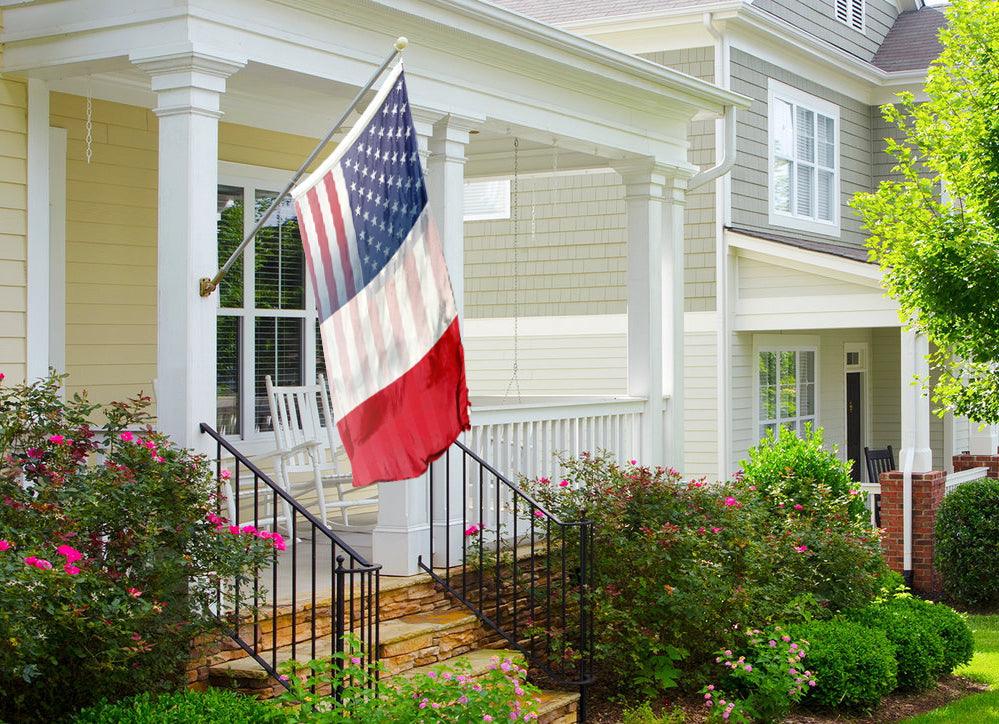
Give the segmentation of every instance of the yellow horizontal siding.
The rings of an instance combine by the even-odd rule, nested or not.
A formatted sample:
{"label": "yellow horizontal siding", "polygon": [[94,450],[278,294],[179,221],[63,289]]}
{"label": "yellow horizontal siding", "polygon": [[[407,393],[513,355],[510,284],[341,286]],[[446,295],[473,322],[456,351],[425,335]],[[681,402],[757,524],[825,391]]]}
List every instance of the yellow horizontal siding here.
{"label": "yellow horizontal siding", "polygon": [[22,381],[26,374],[26,221],[27,91],[25,82],[0,77],[0,231],[0,342],[0,371],[12,382]]}
{"label": "yellow horizontal siding", "polygon": [[[91,400],[104,403],[133,396],[141,391],[151,395],[156,372],[156,328],[158,121],[148,109],[97,100],[93,102],[92,159],[86,162],[86,100],[79,96],[52,92],[50,124],[67,130],[66,277],[66,357],[69,392],[86,391]],[[311,139],[222,122],[219,137],[219,160],[287,169],[297,168],[316,142]],[[21,237],[0,233],[0,308],[8,309],[3,282],[10,273],[3,265],[23,261],[23,252],[15,241]],[[17,188],[8,188],[2,151],[7,142],[0,126],[0,223],[5,219],[4,199],[17,199]],[[16,329],[14,321],[0,315],[0,329]]]}

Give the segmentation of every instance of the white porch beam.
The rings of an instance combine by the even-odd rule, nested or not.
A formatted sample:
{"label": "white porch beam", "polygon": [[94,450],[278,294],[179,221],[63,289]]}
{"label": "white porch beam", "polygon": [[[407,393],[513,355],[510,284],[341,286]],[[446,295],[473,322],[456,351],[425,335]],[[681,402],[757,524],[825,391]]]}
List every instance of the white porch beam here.
{"label": "white porch beam", "polygon": [[683,461],[683,332],[683,215],[686,173],[648,161],[618,167],[624,183],[627,214],[628,271],[628,395],[647,399],[642,428],[642,463],[649,465],[682,465]]}
{"label": "white porch beam", "polygon": [[150,75],[152,88],[157,95],[155,113],[159,119],[157,280],[157,406],[158,428],[184,447],[199,448],[202,438],[198,425],[202,422],[215,423],[216,414],[216,320],[217,294],[203,299],[199,294],[199,278],[212,275],[218,266],[216,226],[217,220],[218,126],[220,97],[225,91],[226,79],[244,65],[239,60],[191,52],[182,52],[156,56],[134,56],[130,59]]}

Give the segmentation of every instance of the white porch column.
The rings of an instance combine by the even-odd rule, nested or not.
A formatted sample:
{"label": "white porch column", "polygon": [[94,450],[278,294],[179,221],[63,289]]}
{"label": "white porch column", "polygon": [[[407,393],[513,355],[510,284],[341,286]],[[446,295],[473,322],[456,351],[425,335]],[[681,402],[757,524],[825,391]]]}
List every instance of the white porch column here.
{"label": "white porch column", "polygon": [[50,362],[50,219],[49,168],[50,164],[49,97],[48,84],[43,80],[31,78],[27,83],[28,118],[27,123],[27,187],[30,191],[27,196],[27,239],[26,376],[26,381],[34,381],[47,375]]}
{"label": "white porch column", "polygon": [[204,298],[199,295],[199,278],[212,276],[218,267],[216,228],[217,219],[218,120],[221,116],[220,101],[227,77],[246,64],[239,60],[187,51],[165,55],[132,55],[131,60],[151,75],[151,88],[158,95],[155,113],[159,119],[157,282],[157,426],[181,446],[199,448],[203,437],[198,427],[201,422],[216,423],[216,320],[217,294]]}
{"label": "white porch column", "polygon": [[618,166],[624,183],[627,208],[628,276],[628,394],[648,399],[642,425],[642,464],[683,466],[683,208],[685,196],[685,178],[675,170],[647,162]]}
{"label": "white porch column", "polygon": [[928,379],[929,373],[927,356],[929,351],[926,337],[904,328],[901,332],[901,438],[902,446],[899,463],[903,474],[903,573],[909,586],[912,581],[912,553],[913,513],[912,474],[932,471],[932,452],[930,446],[930,398],[923,385]]}
{"label": "white porch column", "polygon": [[[464,176],[470,132],[478,126],[481,120],[449,114],[434,122],[429,140],[428,189],[430,203],[440,234],[458,314],[460,327],[464,327]],[[443,459],[434,463],[435,492],[432,515],[434,542],[434,566],[455,565],[460,563],[463,552],[463,456],[454,448],[451,453],[450,465]],[[448,481],[445,494],[444,480]]]}

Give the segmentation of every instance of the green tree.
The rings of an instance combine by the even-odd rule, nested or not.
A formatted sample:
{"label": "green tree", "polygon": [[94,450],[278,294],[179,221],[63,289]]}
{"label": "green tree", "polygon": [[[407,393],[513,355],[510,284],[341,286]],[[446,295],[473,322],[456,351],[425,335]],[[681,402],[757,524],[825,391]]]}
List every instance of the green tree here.
{"label": "green tree", "polygon": [[934,400],[940,408],[984,422],[999,422],[999,170],[999,4],[993,0],[955,0],[947,10],[948,26],[941,31],[942,53],[930,67],[925,88],[927,100],[920,102],[910,93],[899,94],[899,103],[881,108],[886,120],[900,129],[900,140],[887,139],[886,151],[896,159],[895,180],[884,181],[875,192],[858,194],[853,201],[871,235],[869,242],[872,255],[882,268],[888,293],[899,302],[906,323],[932,341],[930,363],[941,375],[934,389]]}

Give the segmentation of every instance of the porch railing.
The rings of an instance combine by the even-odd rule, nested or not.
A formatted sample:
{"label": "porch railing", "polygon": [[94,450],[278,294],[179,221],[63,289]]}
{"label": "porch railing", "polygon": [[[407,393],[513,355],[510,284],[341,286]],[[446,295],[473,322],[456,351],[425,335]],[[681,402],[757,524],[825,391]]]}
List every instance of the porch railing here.
{"label": "porch railing", "polygon": [[592,569],[593,525],[588,521],[562,521],[467,446],[457,441],[429,471],[429,501],[431,513],[430,560],[420,559],[420,567],[507,643],[527,656],[532,676],[550,680],[554,684],[581,688],[580,721],[586,721],[586,691],[592,682],[593,624],[589,589]]}
{"label": "porch railing", "polygon": [[233,498],[230,524],[280,532],[287,538],[284,546],[275,546],[268,568],[254,572],[253,578],[233,581],[217,589],[216,613],[226,625],[228,635],[264,669],[287,687],[287,683],[278,678],[278,664],[288,658],[312,660],[345,651],[345,635],[351,633],[361,639],[362,654],[371,665],[377,660],[379,644],[379,565],[372,565],[209,425],[201,423],[201,430],[215,441],[216,515],[222,517],[225,492]]}
{"label": "porch railing", "polygon": [[641,434],[645,401],[639,398],[540,398],[526,398],[516,405],[503,405],[499,400],[486,398],[473,400],[471,420],[472,428],[467,437],[467,446],[479,456],[490,461],[501,474],[513,480],[520,474],[530,478],[546,475],[556,478],[561,477],[562,469],[555,459],[555,453],[563,452],[574,455],[584,451],[594,452],[602,450],[612,453],[620,461],[642,458]]}

